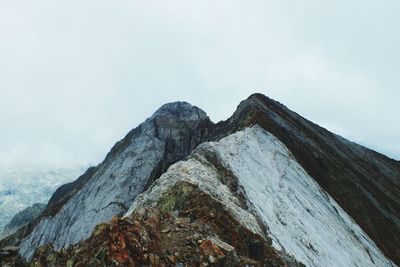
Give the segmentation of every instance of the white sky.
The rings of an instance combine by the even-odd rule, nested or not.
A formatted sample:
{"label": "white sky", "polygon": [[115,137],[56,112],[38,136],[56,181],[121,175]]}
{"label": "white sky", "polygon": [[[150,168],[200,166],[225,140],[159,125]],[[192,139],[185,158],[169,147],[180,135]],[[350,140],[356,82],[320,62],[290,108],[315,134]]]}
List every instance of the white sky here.
{"label": "white sky", "polygon": [[255,92],[261,92],[281,102],[305,117],[337,133],[400,160],[400,124],[398,119],[400,94],[400,0],[379,0],[328,1],[312,0],[246,1],[224,0],[195,1],[61,0],[0,0],[0,168],[18,167],[23,165],[58,166],[70,167],[75,165],[100,162],[113,144],[155,111],[163,103],[178,100],[185,100],[205,110],[214,121],[225,119],[233,113],[239,102]]}

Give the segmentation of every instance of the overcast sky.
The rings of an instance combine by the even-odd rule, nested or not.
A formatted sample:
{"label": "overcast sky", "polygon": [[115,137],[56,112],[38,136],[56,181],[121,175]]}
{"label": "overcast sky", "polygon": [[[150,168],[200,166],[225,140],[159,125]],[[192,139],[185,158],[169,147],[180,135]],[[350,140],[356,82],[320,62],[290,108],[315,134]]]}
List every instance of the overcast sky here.
{"label": "overcast sky", "polygon": [[240,102],[254,92],[261,92],[281,102],[305,117],[348,138],[400,160],[400,78],[400,0],[345,0],[325,1],[315,0],[243,1],[225,0],[195,1],[59,0],[13,0],[0,2],[0,169],[30,165],[71,167],[75,165],[100,162],[112,145],[166,102],[181,100],[187,101],[205,110],[214,122],[228,118]]}

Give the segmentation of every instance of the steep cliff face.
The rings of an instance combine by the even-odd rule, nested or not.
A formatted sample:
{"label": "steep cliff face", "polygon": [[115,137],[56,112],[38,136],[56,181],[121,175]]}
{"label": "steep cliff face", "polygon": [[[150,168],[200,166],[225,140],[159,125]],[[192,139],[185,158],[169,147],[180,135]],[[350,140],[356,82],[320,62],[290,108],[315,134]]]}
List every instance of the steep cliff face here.
{"label": "steep cliff face", "polygon": [[[176,263],[189,263],[191,254],[196,264],[227,264],[228,258],[238,265],[251,262],[264,266],[298,266],[300,261],[309,266],[388,266],[392,264],[383,254],[399,265],[400,257],[400,163],[342,138],[308,121],[279,103],[257,93],[244,100],[230,119],[214,125],[204,112],[184,102],[167,104],[115,145],[102,163],[90,169],[76,181],[59,188],[48,203],[43,216],[0,243],[0,245],[17,244],[22,237],[19,254],[25,259],[57,266],[69,263],[89,265],[101,254],[105,263],[118,262],[130,266],[149,264],[149,252],[168,266],[169,245],[185,257],[176,257]],[[235,249],[234,258],[220,247],[224,255],[213,262],[199,245],[211,236]],[[140,215],[144,207],[160,221],[154,233],[143,224],[150,223]],[[188,235],[163,232],[164,224],[179,228],[176,220],[190,220],[183,227]],[[184,245],[179,243],[181,237],[191,244],[187,252]],[[121,216],[129,210],[126,217],[107,223],[114,216]],[[185,158],[201,144],[186,162],[176,162]],[[141,234],[134,240],[129,239],[136,230]],[[101,222],[103,228],[92,231]],[[202,258],[196,258],[200,250]],[[131,245],[121,246],[125,241]],[[247,240],[242,245],[238,240]],[[166,239],[172,243],[162,243]]]}
{"label": "steep cliff face", "polygon": [[53,198],[49,206],[47,216],[43,217],[34,228],[31,234],[22,241],[20,253],[25,257],[30,258],[38,247],[51,243],[56,249],[60,249],[88,238],[96,225],[109,220],[115,215],[121,215],[125,213],[137,195],[143,191],[167,166],[189,154],[205,137],[209,120],[205,113],[187,103],[179,102],[163,106],[150,118],[127,135],[123,140],[116,144],[103,162],[94,169],[89,170],[88,174],[71,190],[58,191],[59,196]]}

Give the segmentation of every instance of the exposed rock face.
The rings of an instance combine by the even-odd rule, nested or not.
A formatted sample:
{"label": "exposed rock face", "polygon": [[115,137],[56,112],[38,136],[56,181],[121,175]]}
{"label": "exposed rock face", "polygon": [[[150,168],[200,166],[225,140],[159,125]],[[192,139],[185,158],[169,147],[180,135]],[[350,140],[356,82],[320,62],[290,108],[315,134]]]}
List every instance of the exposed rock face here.
{"label": "exposed rock face", "polygon": [[[137,198],[130,211],[143,207],[175,207],[179,195],[168,195],[170,189],[183,181],[196,186],[206,194],[217,200],[241,225],[254,233],[266,237],[271,235],[274,248],[280,251],[285,251],[308,266],[392,266],[390,262],[363,231],[323,189],[305,171],[297,162],[282,142],[258,126],[235,133],[217,143],[204,143],[194,153],[192,158],[187,161],[175,164],[146,192]],[[268,226],[267,234],[261,230]],[[231,178],[227,180],[226,172]]]}
{"label": "exposed rock face", "polygon": [[[5,240],[1,241],[0,245],[18,244],[21,237],[25,237],[21,244],[20,255],[29,260],[38,248],[42,247],[33,260],[51,265],[47,256],[61,264],[85,252],[85,260],[72,263],[87,265],[105,251],[105,260],[126,264],[148,264],[150,252],[152,259],[167,264],[169,254],[164,251],[167,245],[159,244],[161,239],[127,240],[133,230],[132,225],[139,227],[140,236],[151,236],[145,220],[140,217],[140,209],[147,208],[149,213],[156,213],[161,224],[171,224],[169,217],[185,220],[190,217],[189,229],[205,238],[214,237],[236,250],[233,266],[248,259],[256,264],[269,266],[296,265],[298,260],[311,266],[391,266],[381,251],[396,263],[400,264],[400,163],[342,138],[306,120],[282,105],[262,95],[256,94],[241,103],[231,118],[214,125],[203,111],[186,103],[179,102],[166,105],[115,145],[102,163],[90,169],[76,181],[61,187],[54,194],[41,217]],[[224,251],[207,242],[186,248],[172,242],[181,236],[171,235],[171,245],[180,253],[203,253],[209,264],[219,266],[218,250]],[[237,234],[234,225],[247,235],[239,237],[252,245],[242,244],[231,238]],[[96,225],[109,221],[112,217],[124,215],[130,209],[126,219],[116,219],[93,232]],[[220,143],[204,143],[184,162],[174,163],[185,158],[199,145],[207,141],[218,141],[226,137]],[[120,241],[135,242],[133,247],[119,248]],[[203,214],[214,210],[220,214],[213,219]],[[211,224],[211,228],[204,232],[201,223]],[[187,256],[178,260],[186,263],[191,262]],[[123,239],[113,238],[122,231]],[[206,205],[200,203],[202,198],[207,198]],[[109,243],[104,237],[114,236]],[[245,129],[257,124],[261,127]],[[196,258],[195,264],[205,259]],[[228,224],[222,226],[221,218]],[[99,254],[90,254],[89,249]]]}
{"label": "exposed rock face", "polygon": [[385,156],[347,140],[326,130],[294,113],[281,104],[262,95],[256,93],[241,103],[233,116],[226,122],[221,123],[219,127],[224,129],[231,128],[237,129],[247,125],[258,124],[275,136],[285,144],[300,164],[338,203],[360,226],[389,258],[400,264],[400,163]]}
{"label": "exposed rock face", "polygon": [[[109,224],[100,225],[88,240],[57,253],[50,247],[45,247],[36,254],[32,262],[36,264],[59,266],[67,265],[90,266],[179,266],[202,266],[206,265],[215,266],[304,266],[292,257],[275,249],[266,231],[265,225],[250,208],[246,197],[237,178],[232,175],[229,169],[225,169],[225,163],[218,160],[215,150],[210,150],[211,144],[204,144],[187,161],[174,164],[145,192],[139,196],[123,219],[115,219]],[[248,131],[245,136],[237,142],[246,147]],[[254,134],[265,134],[260,128],[253,128]]]}
{"label": "exposed rock face", "polygon": [[304,170],[296,161],[283,143],[260,127],[256,126],[233,134],[216,143],[205,143],[196,149],[188,160],[174,164],[145,192],[138,196],[123,220],[114,218],[111,223],[99,226],[88,240],[59,253],[53,251],[52,247],[45,247],[36,254],[32,263],[56,266],[72,265],[85,266],[175,266],[180,263],[186,266],[200,266],[205,263],[215,266],[303,266],[297,259],[308,266],[393,266],[390,262],[360,228],[343,210]]}
{"label": "exposed rock face", "polygon": [[15,215],[11,220],[4,228],[2,235],[2,236],[6,237],[20,229],[22,227],[33,221],[42,214],[42,213],[46,207],[46,204],[38,203],[37,203],[32,206],[25,209]]}
{"label": "exposed rock face", "polygon": [[21,244],[20,253],[25,257],[30,258],[38,247],[52,243],[55,249],[60,249],[88,238],[95,226],[109,220],[115,215],[121,215],[125,213],[137,195],[143,191],[167,166],[189,154],[197,145],[203,141],[207,133],[208,118],[204,112],[186,103],[179,102],[163,106],[150,118],[131,132],[121,141],[117,143],[101,164],[94,169],[89,170],[87,175],[78,183],[79,187],[70,187],[74,190],[66,190],[51,201],[49,208],[50,212],[47,217],[43,217],[30,234]]}

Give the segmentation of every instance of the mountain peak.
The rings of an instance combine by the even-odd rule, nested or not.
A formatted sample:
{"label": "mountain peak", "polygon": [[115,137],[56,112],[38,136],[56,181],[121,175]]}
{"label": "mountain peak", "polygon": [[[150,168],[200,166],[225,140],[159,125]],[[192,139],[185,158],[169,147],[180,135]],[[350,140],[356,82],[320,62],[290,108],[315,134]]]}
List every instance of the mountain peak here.
{"label": "mountain peak", "polygon": [[201,109],[195,106],[194,106],[187,102],[181,101],[175,101],[177,102],[173,102],[162,105],[153,115],[151,118],[162,117],[171,117],[178,118],[182,120],[186,120],[190,121],[199,120],[209,119],[206,113]]}
{"label": "mountain peak", "polygon": [[276,109],[278,108],[287,110],[287,107],[281,103],[273,99],[272,99],[265,95],[260,93],[255,93],[251,95],[245,100],[244,101],[243,100],[239,106],[249,106],[257,108],[263,111],[267,109]]}
{"label": "mountain peak", "polygon": [[261,100],[266,99],[271,99],[265,95],[261,93],[254,93],[250,95],[247,99],[248,100],[257,99]]}

